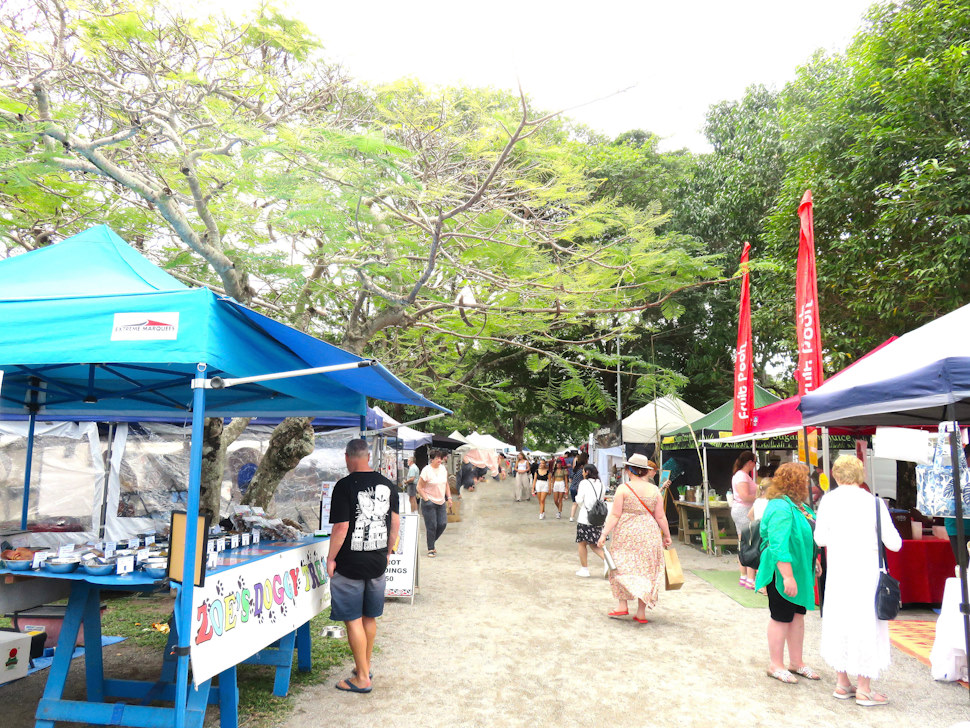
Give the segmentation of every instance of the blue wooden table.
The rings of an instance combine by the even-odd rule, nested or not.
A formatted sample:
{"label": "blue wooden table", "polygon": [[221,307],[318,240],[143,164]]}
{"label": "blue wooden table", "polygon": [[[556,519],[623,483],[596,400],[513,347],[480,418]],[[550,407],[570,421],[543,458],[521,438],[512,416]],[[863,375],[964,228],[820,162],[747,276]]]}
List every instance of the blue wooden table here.
{"label": "blue wooden table", "polygon": [[[173,617],[158,681],[105,679],[101,643],[101,591],[153,591],[165,583],[138,572],[123,575],[93,576],[78,572],[59,574],[43,571],[12,571],[0,568],[0,576],[70,580],[71,584],[69,601],[44,693],[37,707],[35,728],[54,728],[55,721],[103,725],[117,725],[135,728],[172,728],[175,724],[176,705],[161,707],[147,705],[152,702],[176,702],[176,663],[179,625]],[[212,704],[220,705],[220,728],[236,728],[238,724],[238,695],[236,667],[232,666],[188,692],[184,725],[188,728],[201,728],[207,706]],[[275,643],[252,654],[243,663],[276,666],[273,694],[282,697],[288,693],[294,650],[300,671],[311,670],[311,644],[310,625],[307,621]],[[63,695],[70,667],[73,648],[82,627],[84,631],[86,700],[65,700]],[[207,571],[207,578],[240,563],[238,555],[213,570]],[[245,548],[236,551],[244,556]],[[114,702],[106,702],[107,698],[118,699]]]}

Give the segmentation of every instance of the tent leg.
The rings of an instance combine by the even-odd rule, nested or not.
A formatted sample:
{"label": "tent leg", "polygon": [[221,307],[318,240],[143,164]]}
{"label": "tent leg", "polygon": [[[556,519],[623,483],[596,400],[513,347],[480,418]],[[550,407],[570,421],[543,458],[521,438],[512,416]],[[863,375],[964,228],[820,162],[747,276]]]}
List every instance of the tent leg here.
{"label": "tent leg", "polygon": [[102,500],[98,540],[104,539],[106,527],[106,519],[108,502],[112,455],[112,451],[114,436],[117,426],[116,424],[112,423],[108,426],[107,447],[103,472],[103,479]]}
{"label": "tent leg", "polygon": [[965,535],[963,520],[964,515],[963,510],[959,463],[959,449],[962,445],[959,424],[955,418],[954,405],[950,404],[948,408],[948,415],[953,421],[953,429],[950,434],[951,465],[953,474],[957,539],[958,546],[957,553],[961,587],[961,599],[960,610],[963,616],[964,634],[966,654],[970,656],[970,599],[968,599],[968,579],[967,575],[968,557],[967,551],[963,546]]}
{"label": "tent leg", "polygon": [[704,517],[704,527],[708,545],[708,552],[717,556],[717,550],[713,536],[713,532],[711,528],[711,524],[709,494],[709,485],[706,443],[703,447],[703,495]]}
{"label": "tent leg", "polygon": [[200,382],[206,378],[206,364],[201,363],[197,365],[196,379],[193,383],[192,437],[190,455],[190,465],[186,512],[186,526],[182,583],[179,589],[176,604],[178,634],[175,712],[174,728],[186,728],[188,706],[189,658],[189,645],[192,632],[192,607],[197,544],[197,525],[199,515],[202,453],[206,391]]}
{"label": "tent leg", "polygon": [[20,529],[26,531],[27,527],[29,504],[29,496],[33,454],[36,418],[36,413],[32,410],[29,416],[28,437],[25,464],[25,470],[21,522]]}

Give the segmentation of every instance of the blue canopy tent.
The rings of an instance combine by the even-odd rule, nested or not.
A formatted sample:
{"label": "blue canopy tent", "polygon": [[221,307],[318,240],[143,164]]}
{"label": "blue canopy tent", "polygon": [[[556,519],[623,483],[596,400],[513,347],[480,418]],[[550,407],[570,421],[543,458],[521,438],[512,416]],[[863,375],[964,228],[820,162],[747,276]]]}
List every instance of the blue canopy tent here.
{"label": "blue canopy tent", "polygon": [[[92,415],[107,421],[117,417],[192,417],[192,438],[187,517],[190,524],[198,517],[203,425],[205,417],[256,416],[357,417],[362,424],[369,398],[446,410],[410,389],[377,362],[363,359],[277,322],[209,289],[190,289],[137,253],[106,226],[99,226],[52,246],[0,261],[0,418],[26,415],[34,420],[68,420]],[[175,610],[179,636],[174,726],[181,728],[185,724],[192,589],[190,578],[180,588]],[[197,547],[195,529],[188,528],[183,574],[193,574]],[[293,372],[339,366],[337,371],[309,373],[293,378]],[[246,378],[290,372],[277,379],[247,382]],[[29,496],[30,456],[28,451],[24,514]]]}
{"label": "blue canopy tent", "polygon": [[[960,482],[959,455],[959,424],[970,422],[970,344],[966,338],[970,326],[970,305],[960,308],[902,336],[872,353],[801,399],[800,407],[805,425],[902,426],[924,426],[949,420],[954,424],[950,439],[956,525],[959,542],[964,542],[962,490],[969,484]],[[961,586],[961,610],[963,614],[966,651],[970,655],[970,600],[968,594],[966,550],[957,549]]]}

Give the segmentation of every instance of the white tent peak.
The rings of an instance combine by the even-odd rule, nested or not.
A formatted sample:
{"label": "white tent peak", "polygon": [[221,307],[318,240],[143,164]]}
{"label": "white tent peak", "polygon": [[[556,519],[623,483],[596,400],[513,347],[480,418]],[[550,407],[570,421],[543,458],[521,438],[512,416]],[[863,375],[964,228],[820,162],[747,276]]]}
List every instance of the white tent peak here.
{"label": "white tent peak", "polygon": [[622,422],[622,435],[624,443],[655,443],[658,437],[680,428],[704,416],[701,412],[675,396],[666,396],[656,399],[627,416]]}

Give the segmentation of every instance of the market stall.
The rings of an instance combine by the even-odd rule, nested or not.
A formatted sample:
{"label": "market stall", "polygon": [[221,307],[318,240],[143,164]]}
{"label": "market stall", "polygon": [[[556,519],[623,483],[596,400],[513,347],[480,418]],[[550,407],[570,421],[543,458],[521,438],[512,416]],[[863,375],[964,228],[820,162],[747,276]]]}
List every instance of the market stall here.
{"label": "market stall", "polygon": [[[0,261],[0,312],[4,325],[0,339],[0,418],[28,418],[29,435],[23,493],[24,521],[31,505],[31,449],[37,422],[120,417],[181,417],[192,422],[186,503],[186,524],[198,522],[203,426],[205,417],[252,416],[352,416],[364,421],[367,398],[445,409],[416,394],[376,362],[364,360],[261,315],[207,289],[189,289],[134,251],[105,226],[99,226],[59,244]],[[201,726],[207,702],[218,701],[223,707],[222,725],[235,725],[234,667],[221,669],[218,687],[192,662],[196,691],[189,686],[190,650],[199,607],[194,579],[200,546],[198,530],[186,527],[180,573],[190,575],[177,586],[172,654],[163,675],[169,687],[151,698],[170,699],[170,708],[104,702],[109,697],[125,697],[144,689],[99,679],[100,655],[90,649],[86,701],[69,701],[61,698],[70,662],[70,650],[58,651],[37,716],[39,726],[49,728],[54,720],[134,726]],[[99,631],[98,591],[106,586],[100,579],[128,580],[129,589],[153,588],[164,575],[141,582],[142,575],[53,574],[48,572],[15,578],[71,581],[71,593],[63,640],[80,629]],[[261,653],[278,639],[296,641],[295,630],[265,642],[270,634],[254,640],[241,629],[228,631],[224,621],[222,640],[235,646],[240,661]],[[292,558],[302,549],[321,549],[319,541],[284,543],[283,554],[233,554],[233,569],[259,558]],[[292,592],[318,591],[312,570],[291,577]],[[270,596],[274,604],[286,599],[287,578],[278,572],[280,590]],[[235,615],[255,603],[237,597]]]}
{"label": "market stall", "polygon": [[[812,425],[911,425],[922,426],[944,424],[939,430],[948,439],[951,468],[949,479],[943,477],[938,482],[941,487],[938,503],[942,512],[927,514],[954,517],[958,541],[965,537],[962,520],[966,512],[968,483],[962,482],[960,465],[961,460],[960,425],[970,423],[970,347],[965,336],[970,327],[970,306],[965,306],[902,336],[868,356],[843,374],[803,397],[800,407],[805,423]],[[964,657],[970,655],[970,604],[967,581],[967,552],[961,548],[957,550],[960,578],[960,609],[963,619]]]}

